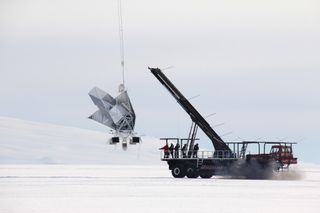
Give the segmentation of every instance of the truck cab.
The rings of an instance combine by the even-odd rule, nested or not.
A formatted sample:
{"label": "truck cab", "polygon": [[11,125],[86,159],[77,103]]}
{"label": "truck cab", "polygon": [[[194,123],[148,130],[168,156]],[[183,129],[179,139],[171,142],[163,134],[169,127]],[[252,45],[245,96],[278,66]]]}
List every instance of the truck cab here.
{"label": "truck cab", "polygon": [[270,157],[275,160],[277,160],[283,164],[284,165],[297,164],[297,158],[295,158],[293,157],[292,148],[291,146],[281,145],[273,145],[271,148],[270,153]]}
{"label": "truck cab", "polygon": [[254,160],[265,163],[270,162],[276,162],[279,164],[279,168],[287,168],[292,164],[297,164],[297,160],[298,159],[293,156],[292,145],[291,143],[286,143],[282,144],[280,143],[276,145],[272,145],[272,146],[269,153],[250,154],[246,155],[246,157],[247,161],[251,161]]}

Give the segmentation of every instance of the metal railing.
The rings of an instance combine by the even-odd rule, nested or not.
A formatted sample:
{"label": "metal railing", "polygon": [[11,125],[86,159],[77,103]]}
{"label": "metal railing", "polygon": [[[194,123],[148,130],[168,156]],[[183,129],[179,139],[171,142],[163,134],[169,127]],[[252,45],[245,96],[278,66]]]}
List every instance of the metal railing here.
{"label": "metal railing", "polygon": [[162,150],[160,152],[160,157],[162,160],[177,159],[175,160],[186,159],[233,159],[237,159],[238,157],[236,153],[231,153],[233,152],[223,150],[211,151],[195,151],[191,150],[189,151],[185,151],[179,150],[171,152],[171,151],[166,152]]}

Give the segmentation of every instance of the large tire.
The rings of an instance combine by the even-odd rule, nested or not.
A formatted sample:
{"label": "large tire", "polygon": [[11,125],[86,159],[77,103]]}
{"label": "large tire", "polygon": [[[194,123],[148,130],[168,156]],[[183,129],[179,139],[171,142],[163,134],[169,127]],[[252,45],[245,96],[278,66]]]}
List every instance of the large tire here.
{"label": "large tire", "polygon": [[174,165],[171,172],[174,178],[184,178],[186,174],[186,172],[185,168],[181,165],[177,164],[179,165]]}
{"label": "large tire", "polygon": [[192,167],[188,167],[190,168],[187,168],[186,172],[186,176],[189,178],[198,178],[199,176],[199,172],[195,169],[197,168]]}
{"label": "large tire", "polygon": [[200,176],[201,178],[208,179],[212,177],[213,176],[213,172],[209,171],[200,171]]}

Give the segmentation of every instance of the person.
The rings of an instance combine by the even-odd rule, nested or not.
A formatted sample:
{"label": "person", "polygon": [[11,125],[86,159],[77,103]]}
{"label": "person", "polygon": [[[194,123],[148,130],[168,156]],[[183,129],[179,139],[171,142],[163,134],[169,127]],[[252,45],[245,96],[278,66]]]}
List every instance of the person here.
{"label": "person", "polygon": [[179,155],[180,145],[178,141],[175,147],[174,146],[175,154],[175,158],[179,158]]}
{"label": "person", "polygon": [[169,146],[169,151],[170,153],[172,158],[173,158],[174,150],[174,146],[171,142],[170,148]]}
{"label": "person", "polygon": [[184,158],[186,158],[187,144],[184,144],[181,150],[182,152],[183,159]]}
{"label": "person", "polygon": [[164,146],[158,150],[163,150],[164,154],[164,158],[169,158],[169,149],[168,142],[166,142],[165,146]]}
{"label": "person", "polygon": [[199,148],[198,142],[197,145],[196,143],[193,149],[193,157],[196,158],[197,158],[197,155]]}

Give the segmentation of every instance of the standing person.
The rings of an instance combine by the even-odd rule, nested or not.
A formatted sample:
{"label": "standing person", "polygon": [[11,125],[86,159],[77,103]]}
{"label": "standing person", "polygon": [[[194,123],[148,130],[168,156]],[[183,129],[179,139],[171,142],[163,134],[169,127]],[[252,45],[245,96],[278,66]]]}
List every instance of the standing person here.
{"label": "standing person", "polygon": [[178,141],[175,147],[174,146],[175,154],[175,158],[179,158],[179,153],[180,145]]}
{"label": "standing person", "polygon": [[166,142],[165,146],[164,146],[158,150],[164,150],[164,158],[169,158],[169,149],[168,142]]}
{"label": "standing person", "polygon": [[185,158],[186,158],[187,144],[184,144],[181,150],[182,152],[182,157]]}
{"label": "standing person", "polygon": [[199,148],[198,142],[197,145],[196,143],[193,149],[193,157],[197,158],[197,155]]}
{"label": "standing person", "polygon": [[169,151],[170,153],[172,158],[173,158],[174,150],[174,146],[171,142],[170,148],[169,146]]}

